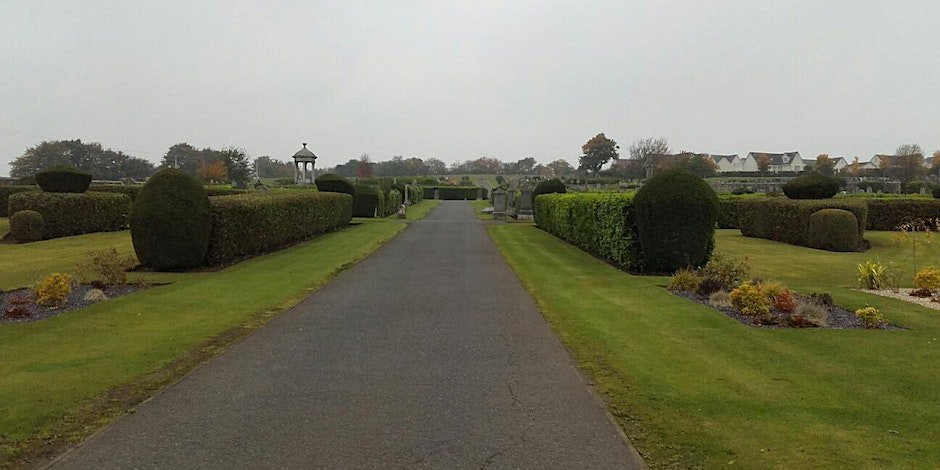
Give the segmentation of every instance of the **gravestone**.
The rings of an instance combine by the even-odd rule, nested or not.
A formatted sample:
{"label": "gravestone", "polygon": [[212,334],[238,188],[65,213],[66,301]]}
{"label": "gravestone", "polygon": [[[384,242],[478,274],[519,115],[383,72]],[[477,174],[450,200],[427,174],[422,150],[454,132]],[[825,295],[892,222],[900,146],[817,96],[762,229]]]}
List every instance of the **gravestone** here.
{"label": "gravestone", "polygon": [[533,189],[530,187],[525,187],[521,192],[517,218],[523,220],[533,220]]}
{"label": "gravestone", "polygon": [[498,189],[492,193],[493,199],[493,217],[498,220],[505,219],[508,206],[508,195],[504,190]]}

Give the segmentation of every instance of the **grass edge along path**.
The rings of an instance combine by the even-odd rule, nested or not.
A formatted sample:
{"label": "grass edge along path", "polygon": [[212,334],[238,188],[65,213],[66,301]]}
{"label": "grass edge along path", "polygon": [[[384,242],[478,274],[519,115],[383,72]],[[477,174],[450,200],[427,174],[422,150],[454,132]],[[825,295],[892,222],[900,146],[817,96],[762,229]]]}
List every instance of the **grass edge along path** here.
{"label": "grass edge along path", "polygon": [[[873,299],[892,321],[912,327],[911,331],[758,329],[747,327],[711,309],[666,292],[664,277],[631,276],[530,225],[493,225],[487,229],[508,262],[539,305],[543,315],[589,377],[636,448],[653,468],[725,467],[760,468],[851,468],[884,467],[934,468],[940,460],[940,428],[936,390],[940,391],[938,313],[898,301]],[[799,273],[800,257],[814,256],[819,251],[799,248],[785,261],[761,240],[735,239],[746,251],[723,250],[723,236],[718,236],[718,250],[735,256],[761,249]],[[837,301],[854,301],[853,308],[864,305],[870,296],[840,286]],[[811,280],[826,290],[848,282],[844,279],[828,279],[824,263]]]}
{"label": "grass edge along path", "polygon": [[321,236],[290,248],[241,262],[218,272],[185,275],[178,282],[107,301],[54,318],[29,324],[0,325],[0,414],[0,468],[31,465],[51,457],[78,442],[259,327],[279,313],[297,304],[340,272],[368,256],[408,226],[393,220],[374,220]]}

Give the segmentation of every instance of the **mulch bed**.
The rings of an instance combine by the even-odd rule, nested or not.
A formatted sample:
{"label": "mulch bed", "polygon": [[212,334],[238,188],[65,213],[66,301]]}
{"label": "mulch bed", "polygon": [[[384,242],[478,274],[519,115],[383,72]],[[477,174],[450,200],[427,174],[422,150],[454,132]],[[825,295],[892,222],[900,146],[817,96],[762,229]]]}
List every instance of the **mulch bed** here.
{"label": "mulch bed", "polygon": [[[55,308],[46,307],[36,304],[32,292],[26,288],[0,293],[0,324],[19,323],[26,323],[38,321],[69,312],[98,302],[84,300],[85,293],[97,287],[83,283],[74,287],[64,306]],[[101,287],[101,289],[109,299],[132,293],[141,290],[142,286],[129,284],[122,286]],[[11,315],[10,309],[19,310]]]}
{"label": "mulch bed", "polygon": [[[827,327],[818,327],[814,325],[801,324],[797,321],[798,326],[791,324],[791,314],[772,308],[770,316],[762,318],[742,314],[734,307],[718,307],[710,304],[707,296],[703,296],[690,292],[670,290],[673,294],[699,303],[721,312],[727,316],[747,325],[754,327],[774,329],[791,328],[816,328],[839,329],[866,329],[864,322],[852,311],[836,306],[822,307],[828,311]],[[798,303],[813,302],[809,297],[796,294],[792,294]],[[882,329],[897,330],[902,328],[891,325],[883,325],[872,329]]]}

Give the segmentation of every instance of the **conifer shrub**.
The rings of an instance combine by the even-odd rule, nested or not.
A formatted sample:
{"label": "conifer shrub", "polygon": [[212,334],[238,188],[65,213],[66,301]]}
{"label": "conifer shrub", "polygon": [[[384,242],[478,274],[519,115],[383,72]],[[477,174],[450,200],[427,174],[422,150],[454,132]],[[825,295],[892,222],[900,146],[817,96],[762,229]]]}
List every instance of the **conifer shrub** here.
{"label": "conifer shrub", "polygon": [[20,243],[27,243],[42,240],[45,234],[45,223],[42,215],[38,212],[31,210],[25,210],[14,213],[10,220],[10,232],[13,239]]}
{"label": "conifer shrub", "polygon": [[807,225],[806,240],[806,245],[811,248],[840,252],[856,251],[859,247],[858,229],[859,225],[858,220],[852,212],[840,209],[823,209],[813,213],[809,218]]}
{"label": "conifer shrub", "polygon": [[92,179],[92,174],[69,165],[59,165],[40,170],[35,176],[36,182],[43,191],[53,193],[82,193],[87,191]]}
{"label": "conifer shrub", "polygon": [[652,177],[637,193],[634,201],[638,231],[646,269],[652,272],[672,272],[683,267],[699,267],[708,262],[714,247],[714,234],[717,218],[718,197],[702,178],[682,169],[671,169]]}
{"label": "conifer shrub", "polygon": [[141,265],[160,271],[174,271],[190,269],[202,264],[208,248],[212,223],[209,200],[201,182],[178,169],[164,169],[153,175],[141,189],[135,202],[130,218],[132,242]]}
{"label": "conifer shrub", "polygon": [[797,177],[786,183],[782,188],[785,195],[791,199],[825,199],[832,198],[839,190],[839,181],[831,176],[823,175],[817,172],[807,174]]}
{"label": "conifer shrub", "polygon": [[315,182],[318,191],[323,192],[334,192],[347,194],[355,198],[356,192],[356,187],[347,179],[341,176],[334,174],[328,173],[316,177]]}
{"label": "conifer shrub", "polygon": [[533,200],[533,210],[537,200],[538,196],[542,194],[567,193],[567,186],[559,178],[553,178],[539,182],[533,190],[532,196]]}

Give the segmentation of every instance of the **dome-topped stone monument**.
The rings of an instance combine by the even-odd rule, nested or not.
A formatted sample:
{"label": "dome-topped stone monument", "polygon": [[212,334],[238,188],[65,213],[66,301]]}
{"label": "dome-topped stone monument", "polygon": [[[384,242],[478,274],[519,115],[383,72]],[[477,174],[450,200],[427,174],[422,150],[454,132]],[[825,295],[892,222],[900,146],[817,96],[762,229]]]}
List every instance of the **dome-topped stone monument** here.
{"label": "dome-topped stone monument", "polygon": [[315,162],[317,158],[315,154],[307,148],[307,143],[303,143],[303,148],[297,151],[293,156],[295,164],[295,180],[296,184],[301,185],[306,184],[310,185],[314,184],[315,178]]}

